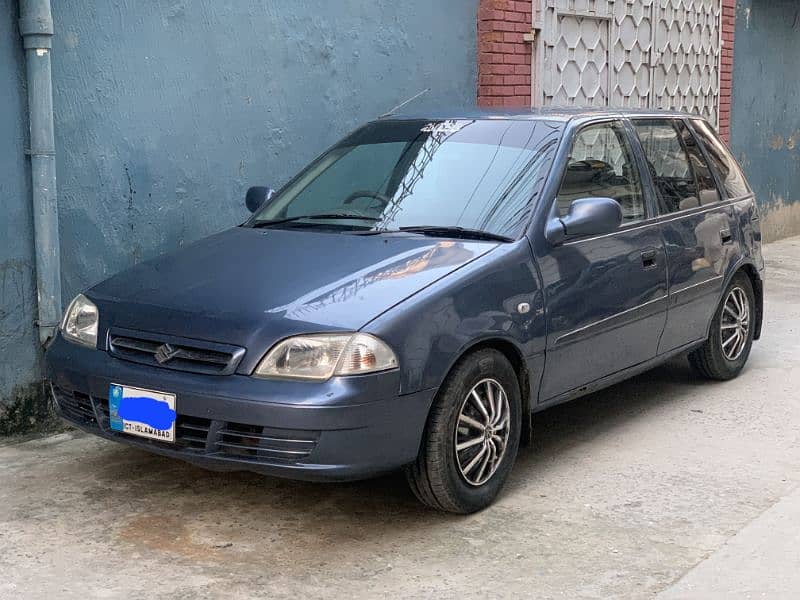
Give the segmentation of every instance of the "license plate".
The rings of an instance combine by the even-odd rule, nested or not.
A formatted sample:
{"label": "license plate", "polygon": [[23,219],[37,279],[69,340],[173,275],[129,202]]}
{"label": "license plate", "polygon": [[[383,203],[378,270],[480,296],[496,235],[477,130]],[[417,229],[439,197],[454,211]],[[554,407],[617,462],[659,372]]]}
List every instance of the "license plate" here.
{"label": "license plate", "polygon": [[111,384],[109,391],[109,402],[110,424],[112,430],[147,438],[168,442],[175,442],[175,420],[176,416],[175,405],[176,394],[144,389],[116,384]]}

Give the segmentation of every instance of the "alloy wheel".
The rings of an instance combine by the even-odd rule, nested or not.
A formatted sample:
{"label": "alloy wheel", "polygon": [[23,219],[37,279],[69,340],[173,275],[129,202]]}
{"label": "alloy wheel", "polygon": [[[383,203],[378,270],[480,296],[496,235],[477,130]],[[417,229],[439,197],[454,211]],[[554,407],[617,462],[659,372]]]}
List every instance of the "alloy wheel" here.
{"label": "alloy wheel", "polygon": [[461,475],[469,485],[480,486],[489,480],[502,462],[508,443],[510,431],[510,408],[507,393],[496,379],[483,379],[476,384],[464,398],[460,410],[454,438],[456,460]]}
{"label": "alloy wheel", "polygon": [[721,345],[725,358],[730,361],[734,361],[740,357],[745,348],[748,338],[750,323],[750,307],[746,292],[740,287],[736,286],[731,289],[726,297],[723,309],[720,327]]}

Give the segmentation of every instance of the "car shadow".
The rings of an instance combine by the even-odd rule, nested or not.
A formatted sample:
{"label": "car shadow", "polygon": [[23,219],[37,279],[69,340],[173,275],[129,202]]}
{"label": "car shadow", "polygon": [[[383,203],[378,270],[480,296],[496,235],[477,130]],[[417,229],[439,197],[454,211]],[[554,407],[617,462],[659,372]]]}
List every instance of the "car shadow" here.
{"label": "car shadow", "polygon": [[676,394],[699,385],[708,385],[708,381],[699,378],[690,369],[685,358],[680,357],[632,378],[596,392],[550,408],[534,415],[534,454],[547,455],[567,444],[581,440],[588,431],[608,430],[618,426],[654,406],[675,400]]}
{"label": "car shadow", "polygon": [[[421,505],[412,495],[401,472],[360,482],[322,484],[272,478],[245,472],[217,473],[120,445],[108,444],[91,462],[93,486],[83,492],[85,497],[103,507],[129,504],[134,497],[137,505],[117,527],[120,540],[180,554],[196,560],[215,561],[221,548],[237,554],[237,560],[254,560],[281,545],[301,550],[311,559],[323,557],[323,551],[335,553],[338,544],[357,539],[357,547],[369,548],[388,535],[411,542],[430,527],[447,526],[465,527],[470,518],[501,518],[488,511],[467,519],[430,510]],[[626,424],[658,405],[684,398],[685,390],[702,384],[689,370],[685,360],[677,359],[618,385],[534,415],[534,447],[522,449],[504,494],[522,493],[535,483],[542,463],[558,461],[559,452]],[[287,563],[283,568],[295,568]]]}

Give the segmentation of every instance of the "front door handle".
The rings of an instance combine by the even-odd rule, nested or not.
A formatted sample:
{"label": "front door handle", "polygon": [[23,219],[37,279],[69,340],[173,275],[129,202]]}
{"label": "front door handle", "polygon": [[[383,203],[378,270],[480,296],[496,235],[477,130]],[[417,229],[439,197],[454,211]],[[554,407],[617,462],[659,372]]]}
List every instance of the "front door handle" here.
{"label": "front door handle", "polygon": [[730,230],[726,228],[727,229],[724,229],[720,230],[720,237],[722,244],[730,244],[732,241],[732,235]]}
{"label": "front door handle", "polygon": [[649,249],[648,250],[642,251],[641,255],[643,267],[646,269],[652,268],[656,266],[656,249]]}

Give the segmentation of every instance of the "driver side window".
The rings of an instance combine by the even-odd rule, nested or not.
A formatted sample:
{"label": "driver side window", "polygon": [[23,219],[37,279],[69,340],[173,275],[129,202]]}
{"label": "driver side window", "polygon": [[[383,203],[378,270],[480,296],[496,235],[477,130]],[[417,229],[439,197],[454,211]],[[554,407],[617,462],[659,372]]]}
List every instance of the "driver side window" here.
{"label": "driver side window", "polygon": [[623,224],[631,223],[642,220],[646,217],[641,182],[632,151],[623,128],[619,123],[609,122],[585,127],[576,136],[563,180],[557,198],[559,216],[565,216],[569,211],[569,207],[574,200],[590,197],[607,197],[615,200],[622,206]]}

